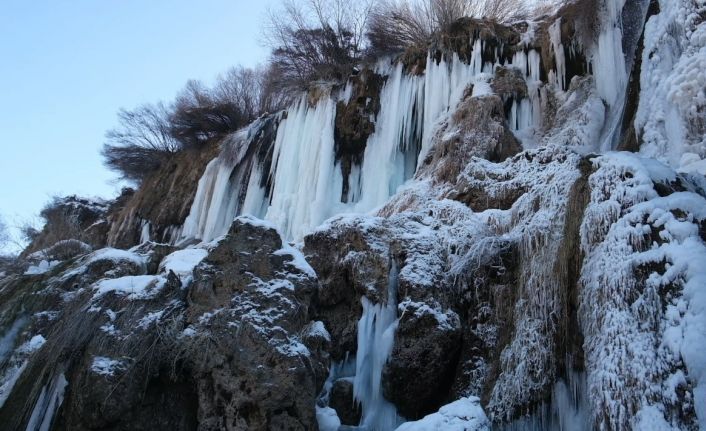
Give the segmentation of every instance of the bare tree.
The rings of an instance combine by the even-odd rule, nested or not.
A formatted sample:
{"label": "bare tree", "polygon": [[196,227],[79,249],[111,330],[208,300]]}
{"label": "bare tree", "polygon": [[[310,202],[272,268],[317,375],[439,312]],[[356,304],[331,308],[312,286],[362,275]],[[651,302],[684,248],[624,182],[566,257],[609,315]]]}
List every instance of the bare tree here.
{"label": "bare tree", "polygon": [[169,109],[161,102],[156,104],[144,104],[132,110],[121,109],[118,113],[118,127],[107,132],[106,137],[109,143],[116,146],[135,146],[167,152],[176,152],[179,148],[179,143],[175,140],[170,132],[170,125],[168,120],[170,113]]}
{"label": "bare tree", "polygon": [[8,228],[7,225],[2,217],[0,215],[0,250],[4,249],[11,241],[11,236]]}
{"label": "bare tree", "polygon": [[[250,84],[243,79],[250,77],[250,73],[239,73],[235,72],[230,80],[221,80],[215,91],[211,91],[198,81],[190,80],[177,97],[173,107],[173,111],[169,118],[172,136],[184,147],[199,147],[210,141],[219,139],[243,126],[254,119],[258,113],[255,96],[259,90],[253,90],[251,94],[246,94],[247,90],[243,88]],[[244,102],[248,106],[241,106]]]}
{"label": "bare tree", "polygon": [[471,17],[487,19],[502,22],[511,21],[527,15],[528,11],[522,2],[518,0],[381,0],[373,10],[370,17],[367,36],[370,40],[371,54],[376,55],[398,52],[412,46],[423,46],[428,43],[433,34],[448,32],[452,25],[462,17]]}
{"label": "bare tree", "polygon": [[284,91],[289,88],[302,88],[315,80],[333,80],[340,81],[346,79],[360,60],[366,42],[365,33],[368,18],[373,6],[373,0],[364,0],[353,2],[342,0],[283,0],[281,10],[270,10],[264,35],[266,43],[273,49],[271,61],[272,65],[270,84]]}
{"label": "bare tree", "polygon": [[120,173],[123,179],[131,181],[140,182],[148,175],[158,169],[162,162],[179,149],[180,143],[173,137],[169,120],[170,110],[161,102],[157,104],[144,104],[132,110],[121,109],[118,113],[118,120],[119,126],[106,133],[106,141],[101,152],[104,158],[104,164],[110,169]]}

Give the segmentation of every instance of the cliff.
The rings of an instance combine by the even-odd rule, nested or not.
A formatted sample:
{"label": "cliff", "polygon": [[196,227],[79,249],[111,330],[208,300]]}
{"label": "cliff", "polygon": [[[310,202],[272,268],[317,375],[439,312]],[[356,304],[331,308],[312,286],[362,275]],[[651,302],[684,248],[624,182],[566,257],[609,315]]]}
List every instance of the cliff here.
{"label": "cliff", "polygon": [[503,24],[464,17],[424,46],[368,64],[343,83],[318,83],[285,111],[265,115],[206,150],[181,153],[134,192],[101,204],[70,197],[57,206],[77,220],[70,240],[62,232],[63,218],[49,219],[42,235],[24,252],[31,264],[24,272],[0,277],[0,421],[6,429],[393,430],[706,429],[706,183],[702,71],[696,66],[705,60],[704,6],[691,0],[657,1],[577,0],[529,22]]}

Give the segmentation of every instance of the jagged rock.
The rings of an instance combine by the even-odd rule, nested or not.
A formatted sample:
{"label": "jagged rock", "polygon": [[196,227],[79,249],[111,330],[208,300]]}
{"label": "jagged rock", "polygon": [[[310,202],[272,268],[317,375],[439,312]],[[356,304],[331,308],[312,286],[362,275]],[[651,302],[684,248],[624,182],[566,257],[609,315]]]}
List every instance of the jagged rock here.
{"label": "jagged rock", "polygon": [[395,336],[395,341],[392,353],[383,371],[383,393],[386,399],[394,403],[403,417],[410,419],[417,419],[437,410],[447,396],[453,380],[460,346],[462,328],[458,315],[450,309],[445,312],[434,309],[427,304],[405,301],[400,306],[400,320]]}
{"label": "jagged rock", "polygon": [[[99,250],[44,274],[2,279],[0,326],[25,327],[23,335],[8,342],[18,346],[38,330],[47,337],[42,348],[30,357],[10,397],[0,411],[0,419],[14,429],[28,420],[33,405],[24,401],[36,398],[46,383],[48,390],[63,391],[62,382],[69,381],[56,421],[58,429],[208,429],[313,429],[315,425],[314,403],[327,375],[329,335],[322,323],[309,320],[309,302],[317,287],[317,278],[298,251],[283,243],[277,231],[250,219],[238,219],[225,237],[213,248],[194,273],[194,282],[182,288],[184,280],[158,265],[158,259],[172,248],[147,242],[132,252],[110,249]],[[17,371],[6,364],[21,364],[26,355],[19,348],[0,370],[0,377]],[[142,275],[150,264],[163,272],[153,275]],[[29,304],[27,295],[37,299]]]}
{"label": "jagged rock", "polygon": [[150,238],[160,242],[168,242],[175,239],[171,237],[175,228],[182,225],[189,213],[198,182],[208,162],[214,157],[219,146],[213,143],[200,150],[189,150],[180,152],[171,157],[152,175],[147,178],[136,192],[122,196],[118,205],[110,211],[111,218],[110,229],[107,235],[107,244],[113,247],[128,248],[140,243],[141,232],[145,223],[150,222]]}
{"label": "jagged rock", "polygon": [[449,119],[437,130],[438,143],[423,162],[425,166],[421,166],[416,176],[421,177],[431,175],[438,183],[456,183],[462,170],[470,161],[475,156],[498,162],[502,161],[518,153],[522,148],[519,142],[508,128],[505,120],[503,102],[497,95],[489,95],[474,97],[467,93],[466,98],[460,102],[458,108]]}
{"label": "jagged rock", "polygon": [[46,222],[43,229],[21,253],[21,257],[27,257],[33,253],[49,248],[59,242],[66,240],[77,240],[86,243],[95,248],[103,247],[106,243],[105,231],[103,223],[109,207],[107,202],[100,200],[93,200],[80,197],[74,195],[61,198],[56,198],[42,210],[41,215]]}
{"label": "jagged rock", "polygon": [[360,424],[361,414],[360,404],[354,400],[353,383],[351,378],[342,378],[334,381],[331,390],[329,404],[337,413],[342,425],[347,425],[354,426]]}
{"label": "jagged rock", "polygon": [[341,195],[344,203],[347,199],[349,187],[348,180],[352,165],[361,164],[368,137],[375,131],[375,119],[380,110],[380,92],[385,82],[385,78],[366,68],[350,80],[351,92],[348,102],[338,101],[335,120],[334,136],[336,159],[340,161],[344,182]]}
{"label": "jagged rock", "polygon": [[[308,313],[309,301],[316,288],[316,278],[310,268],[284,246],[278,232],[271,228],[264,228],[248,219],[236,219],[229,232],[195,271],[193,287],[189,295],[188,321],[197,330],[192,352],[198,385],[200,426],[204,429],[226,428],[255,430],[278,429],[286,424],[289,429],[310,429],[315,426],[314,407],[316,397],[326,377],[327,359],[311,337],[300,340],[298,336],[309,322]],[[199,349],[209,349],[209,357],[202,357]],[[310,341],[312,350],[301,342]]]}
{"label": "jagged rock", "polygon": [[146,272],[148,274],[157,274],[159,271],[159,266],[165,257],[177,250],[176,247],[166,244],[157,243],[150,241],[148,241],[130,250],[144,257]]}
{"label": "jagged rock", "polygon": [[517,99],[526,98],[528,95],[527,84],[522,73],[518,68],[500,66],[496,68],[494,79],[491,82],[491,87],[494,92],[502,97],[504,101],[505,101],[511,98]]}
{"label": "jagged rock", "polygon": [[356,229],[344,227],[333,232],[326,231],[316,232],[305,237],[304,250],[307,260],[315,270],[319,278],[320,287],[317,291],[313,313],[316,317],[324,322],[333,340],[330,353],[335,360],[342,360],[348,352],[355,352],[356,346],[357,322],[361,314],[360,296],[366,295],[376,302],[385,300],[388,277],[389,260],[371,248],[362,232]]}

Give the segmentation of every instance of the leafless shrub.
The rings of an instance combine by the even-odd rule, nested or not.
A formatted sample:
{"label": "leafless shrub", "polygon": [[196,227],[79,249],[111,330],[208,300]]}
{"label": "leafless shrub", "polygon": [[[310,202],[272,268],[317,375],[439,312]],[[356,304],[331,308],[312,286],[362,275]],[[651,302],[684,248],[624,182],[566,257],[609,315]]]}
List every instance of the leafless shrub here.
{"label": "leafless shrub", "polygon": [[4,249],[11,241],[11,236],[8,228],[7,225],[2,217],[0,217],[0,250]]}
{"label": "leafless shrub", "polygon": [[426,2],[418,2],[412,3],[408,1],[387,0],[378,4],[372,12],[368,29],[368,36],[370,43],[372,55],[386,54],[401,51],[410,46],[426,44],[429,40],[433,28]]}
{"label": "leafless shrub", "polygon": [[123,179],[138,183],[154,172],[175,153],[186,148],[197,148],[213,140],[217,140],[238,129],[273,107],[273,96],[265,92],[263,74],[258,70],[236,67],[219,76],[214,87],[208,88],[198,81],[189,80],[170,106],[162,103],[142,105],[132,110],[121,109],[118,114],[119,126],[105,134],[107,139],[102,150],[105,165],[120,174]]}
{"label": "leafless shrub", "polygon": [[[493,20],[502,23],[507,23],[523,19],[527,19],[533,12],[526,2],[519,0],[483,0],[485,1],[473,2],[469,12],[471,16],[478,18],[483,18]],[[550,3],[539,1],[534,6],[538,8]]]}
{"label": "leafless shrub", "polygon": [[164,160],[179,149],[179,142],[173,137],[169,120],[169,110],[163,103],[142,105],[132,110],[121,109],[118,113],[119,126],[106,133],[107,142],[103,145],[102,154],[106,167],[119,173],[123,179],[136,182],[142,181],[145,177],[158,168]]}
{"label": "leafless shrub", "polygon": [[367,35],[370,41],[370,54],[377,55],[398,52],[412,46],[424,46],[430,39],[433,34],[447,32],[455,21],[463,17],[472,17],[493,20],[499,22],[506,22],[525,16],[528,12],[521,1],[517,0],[383,0],[376,5],[371,14],[367,31]]}
{"label": "leafless shrub", "polygon": [[373,0],[365,0],[354,2],[343,0],[306,0],[302,1],[284,0],[280,10],[269,11],[265,33],[265,42],[272,48],[270,85],[277,91],[305,88],[310,82],[317,80],[333,80],[340,81],[347,78],[359,61],[366,41],[365,32],[369,15],[372,9]]}
{"label": "leafless shrub", "polygon": [[35,240],[39,236],[41,232],[41,224],[36,217],[31,218],[23,220],[17,227],[20,235],[19,241],[23,244],[28,244]]}
{"label": "leafless shrub", "polygon": [[78,211],[72,209],[71,205],[67,205],[67,198],[55,196],[46,204],[40,213],[40,217],[44,219],[46,225],[51,226],[51,235],[55,238],[48,238],[47,244],[53,244],[59,241],[69,239],[82,239],[83,235],[82,222]]}
{"label": "leafless shrub", "polygon": [[[209,90],[199,82],[191,80],[176,98],[169,120],[172,136],[184,147],[199,147],[212,140],[219,139],[243,126],[253,119],[256,111],[254,107],[257,101],[249,99],[250,95],[245,95],[239,84],[222,79],[220,92]],[[229,96],[245,99],[248,106],[244,108],[239,105],[238,100],[230,100]]]}

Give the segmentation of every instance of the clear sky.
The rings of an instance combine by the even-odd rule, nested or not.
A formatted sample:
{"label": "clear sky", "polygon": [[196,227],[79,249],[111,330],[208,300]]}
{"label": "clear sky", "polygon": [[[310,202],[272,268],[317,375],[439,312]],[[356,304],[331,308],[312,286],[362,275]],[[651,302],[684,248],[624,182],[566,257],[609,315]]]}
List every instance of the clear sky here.
{"label": "clear sky", "polygon": [[10,225],[36,214],[52,195],[77,194],[91,196],[113,197],[119,187],[114,182],[115,175],[103,168],[99,152],[106,131],[116,124],[116,112],[120,107],[131,108],[142,103],[171,100],[189,78],[210,82],[220,73],[235,65],[253,66],[266,60],[267,52],[259,43],[265,7],[276,4],[275,0],[4,0],[0,6],[0,214]]}

